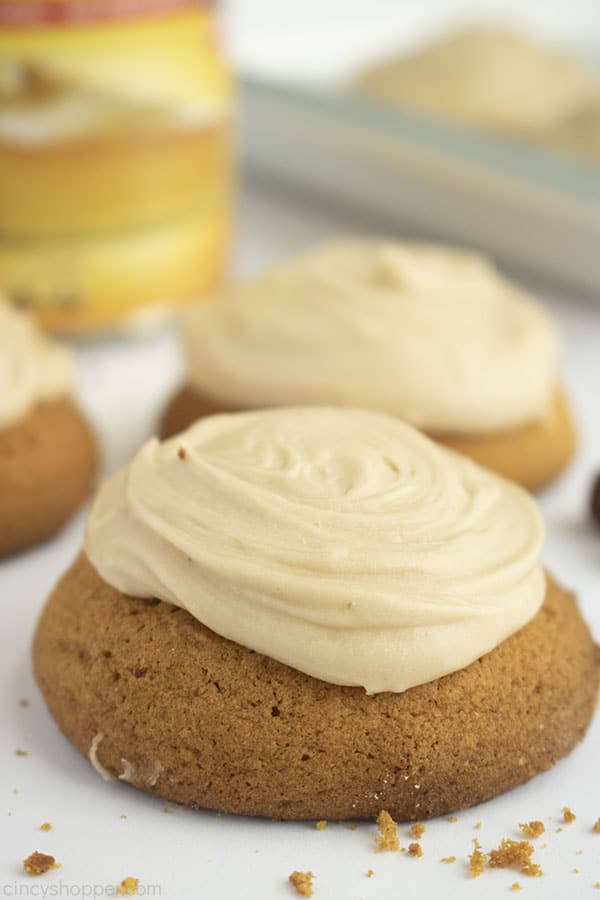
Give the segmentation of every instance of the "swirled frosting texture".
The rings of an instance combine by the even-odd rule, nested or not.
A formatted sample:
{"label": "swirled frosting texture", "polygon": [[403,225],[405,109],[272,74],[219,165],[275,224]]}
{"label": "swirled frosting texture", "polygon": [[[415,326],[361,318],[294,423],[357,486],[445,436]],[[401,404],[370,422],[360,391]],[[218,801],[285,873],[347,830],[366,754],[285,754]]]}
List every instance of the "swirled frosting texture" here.
{"label": "swirled frosting texture", "polygon": [[430,433],[479,434],[510,429],[543,418],[547,412],[555,376],[557,345],[555,330],[545,313],[530,297],[506,280],[481,256],[443,247],[397,243],[350,241],[330,244],[276,268],[257,279],[231,288],[213,302],[195,307],[185,316],[183,329],[190,383],[204,395],[230,409],[316,404],[329,404],[376,409],[398,416]]}
{"label": "swirled frosting texture", "polygon": [[71,390],[73,377],[71,356],[68,350],[45,337],[39,330],[31,318],[0,300],[0,429],[10,426],[27,416],[38,404],[69,394]]}
{"label": "swirled frosting texture", "polygon": [[409,426],[381,413],[316,407],[283,409],[209,417],[168,442],[149,441],[130,464],[104,485],[92,510],[86,537],[87,555],[102,577],[126,595],[156,597],[182,607],[215,632],[326,682],[364,687],[368,692],[401,691],[465,667],[533,618],[544,598],[545,581],[538,559],[544,530],[535,503],[524,491],[434,443]]}

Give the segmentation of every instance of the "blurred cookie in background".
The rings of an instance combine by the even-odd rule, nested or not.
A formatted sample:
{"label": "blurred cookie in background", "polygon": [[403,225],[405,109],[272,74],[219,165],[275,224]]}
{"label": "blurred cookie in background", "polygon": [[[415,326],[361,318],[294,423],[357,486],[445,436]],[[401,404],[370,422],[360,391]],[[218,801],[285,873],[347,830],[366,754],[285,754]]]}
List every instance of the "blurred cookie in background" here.
{"label": "blurred cookie in background", "polygon": [[575,427],[558,372],[559,337],[553,321],[531,295],[507,279],[484,256],[450,246],[395,241],[355,239],[332,241],[265,271],[262,275],[222,290],[211,303],[199,303],[184,314],[182,334],[187,367],[186,382],[168,405],[162,424],[162,436],[174,435],[201,417],[215,413],[282,406],[331,405],[379,410],[411,423],[438,441],[534,491],[553,481],[571,461],[576,445]]}
{"label": "blurred cookie in background", "polygon": [[73,398],[74,372],[69,349],[43,336],[31,317],[0,301],[0,558],[21,551],[54,535],[91,492],[97,469],[97,448],[92,429]]}
{"label": "blurred cookie in background", "polygon": [[375,101],[518,137],[526,138],[540,133],[561,123],[590,99],[599,88],[598,81],[582,62],[572,54],[544,44],[507,26],[473,26],[444,35],[411,53],[392,57],[368,67],[360,74],[353,87],[354,92]]}

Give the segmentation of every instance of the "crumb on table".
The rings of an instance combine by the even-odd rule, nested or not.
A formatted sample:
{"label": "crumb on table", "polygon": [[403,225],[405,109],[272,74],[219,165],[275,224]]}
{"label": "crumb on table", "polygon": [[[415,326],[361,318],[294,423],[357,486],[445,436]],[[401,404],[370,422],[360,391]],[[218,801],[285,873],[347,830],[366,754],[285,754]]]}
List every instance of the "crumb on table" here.
{"label": "crumb on table", "polygon": [[422,857],[423,853],[421,845],[417,842],[409,843],[408,850],[408,855],[412,857],[418,858]]}
{"label": "crumb on table", "polygon": [[540,820],[534,820],[527,823],[519,823],[519,826],[524,836],[531,839],[534,839],[539,837],[545,833],[545,826]]}
{"label": "crumb on table", "polygon": [[485,868],[487,860],[487,856],[485,852],[482,851],[480,843],[477,838],[472,841],[474,848],[469,857],[469,870],[472,877],[479,877],[483,872]]}
{"label": "crumb on table", "polygon": [[531,858],[534,852],[534,848],[532,844],[526,841],[517,841],[503,838],[498,848],[490,851],[488,863],[490,868],[515,868],[522,874],[529,876],[536,877],[543,875],[541,868],[537,863],[532,862]]}
{"label": "crumb on table", "polygon": [[412,825],[410,829],[410,836],[417,840],[421,839],[426,830],[426,826],[422,823],[419,822]]}
{"label": "crumb on table", "polygon": [[21,698],[19,701],[19,706],[22,708],[26,708],[30,706],[30,701],[26,698]]}
{"label": "crumb on table", "polygon": [[45,822],[40,825],[40,831],[45,832],[52,830],[52,826],[49,822]]}
{"label": "crumb on table", "polygon": [[482,823],[480,822],[478,822],[473,826],[474,830],[480,830],[481,828]]}
{"label": "crumb on table", "polygon": [[367,872],[367,877],[369,878],[373,877],[374,873],[374,870],[370,869],[368,869]]}
{"label": "crumb on table", "polygon": [[27,751],[20,748],[15,749],[15,755],[19,757],[24,757],[28,756],[28,752]]}
{"label": "crumb on table", "polygon": [[576,816],[569,807],[565,806],[562,810],[563,814],[563,821],[567,824],[571,824],[576,820]]}
{"label": "crumb on table", "polygon": [[128,876],[121,881],[121,883],[117,889],[117,893],[120,895],[136,895],[138,890],[139,879],[132,877]]}
{"label": "crumb on table", "polygon": [[315,876],[311,871],[304,872],[294,871],[289,875],[289,880],[298,894],[304,897],[313,897],[312,881]]}
{"label": "crumb on table", "polygon": [[42,853],[38,851],[34,851],[31,855],[24,860],[23,865],[25,871],[28,875],[37,876],[44,874],[50,870],[60,868],[55,859],[52,855]]}
{"label": "crumb on table", "polygon": [[600,818],[598,818],[594,824],[592,830],[596,833],[600,833]]}
{"label": "crumb on table", "polygon": [[520,883],[518,882],[513,882],[511,886],[511,891],[519,891],[522,889]]}
{"label": "crumb on table", "polygon": [[327,827],[327,820],[320,820],[316,822],[316,829],[320,831],[324,831]]}
{"label": "crumb on table", "polygon": [[376,852],[388,851],[396,853],[399,849],[399,839],[397,833],[397,824],[386,810],[381,810],[377,818],[377,823],[380,833],[375,837],[376,848]]}
{"label": "crumb on table", "polygon": [[456,823],[458,821],[458,817],[454,815],[453,815],[448,818],[448,821],[452,823]]}
{"label": "crumb on table", "polygon": [[447,864],[451,864],[455,862],[456,860],[456,856],[447,856],[449,857],[444,857],[439,860],[443,863]]}

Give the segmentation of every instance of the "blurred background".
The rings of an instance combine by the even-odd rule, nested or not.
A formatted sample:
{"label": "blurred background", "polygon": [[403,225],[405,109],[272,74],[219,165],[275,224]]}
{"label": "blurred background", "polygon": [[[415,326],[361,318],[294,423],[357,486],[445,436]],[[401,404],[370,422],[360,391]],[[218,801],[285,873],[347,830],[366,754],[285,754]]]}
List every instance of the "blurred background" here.
{"label": "blurred background", "polygon": [[[595,299],[600,285],[600,5],[594,0],[471,2],[356,0],[283,4],[270,0],[84,0],[0,0],[0,288],[13,302],[34,312],[45,326],[60,333],[93,335],[160,322],[179,304],[210,294],[222,280],[259,265],[312,240],[293,241],[291,219],[309,211],[316,240],[325,218],[338,217],[332,231],[368,231],[432,238],[479,247],[510,267]],[[279,213],[265,211],[269,197]]]}
{"label": "blurred background", "polygon": [[398,50],[409,50],[449,29],[462,25],[482,22],[511,24],[543,40],[569,47],[597,61],[600,50],[600,7],[595,0],[530,0],[526,3],[510,0],[423,0],[417,3],[395,0],[308,0],[300,4],[283,4],[273,0],[228,0],[224,6],[233,56],[242,71],[277,78],[296,78],[319,81],[350,73],[363,64]]}

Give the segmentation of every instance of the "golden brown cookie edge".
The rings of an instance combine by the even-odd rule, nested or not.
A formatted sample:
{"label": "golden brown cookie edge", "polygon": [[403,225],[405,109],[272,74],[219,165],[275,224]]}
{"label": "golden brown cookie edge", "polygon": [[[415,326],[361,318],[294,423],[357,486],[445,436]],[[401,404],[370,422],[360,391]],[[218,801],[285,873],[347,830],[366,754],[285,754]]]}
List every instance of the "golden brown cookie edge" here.
{"label": "golden brown cookie edge", "polygon": [[91,493],[98,468],[98,449],[95,436],[89,423],[74,401],[63,399],[38,405],[26,418],[0,431],[0,558],[21,552],[55,535]]}

